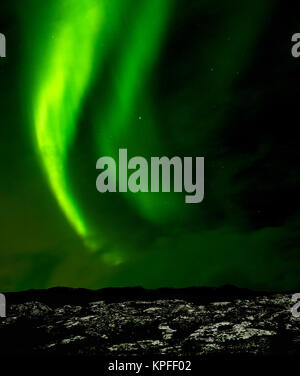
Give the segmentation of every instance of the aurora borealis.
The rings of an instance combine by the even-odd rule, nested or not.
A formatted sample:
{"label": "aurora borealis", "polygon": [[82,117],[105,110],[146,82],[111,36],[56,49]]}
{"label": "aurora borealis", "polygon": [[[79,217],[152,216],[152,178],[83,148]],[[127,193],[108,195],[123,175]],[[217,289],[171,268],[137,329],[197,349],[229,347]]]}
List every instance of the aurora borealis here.
{"label": "aurora borealis", "polygon": [[[111,24],[106,25],[108,14],[106,7],[117,16],[119,11],[119,1],[108,4],[104,1],[83,0],[76,3],[74,8],[74,1],[66,1],[58,3],[53,11],[54,15],[61,14],[71,7],[72,11],[68,12],[61,25],[55,26],[55,31],[48,36],[52,41],[48,47],[50,56],[47,60],[45,70],[45,77],[41,78],[37,102],[32,102],[36,110],[35,121],[35,131],[40,156],[43,162],[50,185],[57,200],[67,218],[76,231],[84,239],[89,236],[89,229],[80,210],[76,204],[68,186],[67,159],[67,152],[74,138],[77,116],[81,103],[83,92],[89,82],[92,67],[100,63],[93,57],[100,56],[101,52],[97,46],[97,38],[108,38],[102,30],[106,27],[111,33]],[[155,55],[167,14],[168,1],[149,0],[140,6],[139,14],[134,21],[126,48],[123,53],[125,57],[121,60],[120,85],[121,90],[116,97],[116,102],[110,110],[108,118],[103,121],[104,125],[102,132],[106,136],[99,138],[99,149],[103,154],[114,155],[117,149],[118,142],[116,138],[123,127],[130,123],[128,118],[143,79],[146,75],[147,69]],[[77,50],[80,40],[80,55],[74,60],[74,54]]]}
{"label": "aurora borealis", "polygon": [[[34,122],[39,154],[43,163],[52,190],[66,216],[80,236],[86,236],[88,230],[70,192],[67,177],[67,152],[74,138],[78,113],[81,103],[82,97],[88,83],[95,52],[94,40],[97,32],[101,27],[101,6],[92,1],[83,1],[76,3],[76,7],[72,1],[59,2],[58,7],[66,16],[63,21],[49,37],[53,42],[48,44],[49,55],[46,59],[45,78],[42,74],[37,96],[37,100],[33,102]],[[80,52],[75,61],[74,54],[78,47],[78,42],[81,42]]]}
{"label": "aurora borealis", "polygon": [[[15,0],[8,4],[0,4],[0,32],[6,35],[7,57],[0,60],[0,85],[2,186],[0,191],[1,217],[1,242],[0,291],[42,288],[59,285],[93,288],[140,285],[147,287],[233,284],[258,289],[290,289],[299,286],[299,179],[297,171],[300,158],[296,136],[297,120],[296,111],[299,94],[300,62],[291,56],[291,37],[300,27],[295,13],[282,1],[271,0],[250,2],[194,0],[188,6],[179,0],[53,0],[50,4],[32,0],[25,5],[21,0]],[[199,205],[186,205],[182,193],[117,193],[99,194],[96,189],[96,160],[102,156],[117,157],[120,148],[128,148],[129,158],[138,155],[148,158],[155,156],[205,157],[205,200]]]}

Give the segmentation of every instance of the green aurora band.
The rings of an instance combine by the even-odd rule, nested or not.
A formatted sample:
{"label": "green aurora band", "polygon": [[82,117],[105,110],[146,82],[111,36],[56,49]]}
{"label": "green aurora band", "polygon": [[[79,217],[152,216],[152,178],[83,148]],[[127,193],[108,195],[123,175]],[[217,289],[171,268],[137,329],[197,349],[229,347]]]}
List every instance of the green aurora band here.
{"label": "green aurora band", "polygon": [[[68,152],[75,139],[78,118],[83,100],[90,83],[94,66],[99,64],[98,37],[109,41],[110,35],[114,30],[114,22],[123,8],[118,1],[113,1],[108,5],[105,1],[87,0],[66,0],[57,3],[57,8],[54,13],[58,13],[66,9],[65,16],[52,35],[45,55],[48,57],[47,66],[39,80],[39,86],[34,104],[35,110],[35,134],[39,153],[51,188],[64,214],[77,233],[87,241],[87,245],[92,248],[99,247],[91,239],[92,235],[88,225],[72,192],[68,176]],[[112,111],[106,127],[107,132],[118,133],[120,124],[127,117],[141,84],[140,78],[145,75],[154,58],[168,13],[169,1],[147,0],[142,4],[129,45],[124,47],[124,57],[121,78],[122,93],[117,104],[119,111]],[[113,150],[101,140],[101,148],[104,153],[113,154],[117,146]],[[110,25],[104,18],[110,16]],[[105,34],[104,28],[109,28],[109,32]],[[81,48],[77,54],[79,43]]]}
{"label": "green aurora band", "polygon": [[[299,237],[300,179],[298,175],[300,156],[297,133],[297,112],[300,76],[299,61],[290,55],[291,35],[299,29],[298,9],[292,9],[288,4],[274,0],[239,2],[235,0],[192,0],[188,3],[180,0],[54,0],[47,2],[37,0],[17,1],[0,3],[0,27],[7,40],[7,59],[0,59],[1,167],[2,178],[0,200],[2,211],[0,231],[1,245],[0,292],[65,286],[90,288],[140,286],[147,288],[232,285],[273,291],[299,289]],[[99,193],[96,189],[96,161],[103,156],[111,156],[118,162],[119,148],[128,149],[128,159],[139,154],[148,160],[152,156],[205,156],[205,199],[200,205],[185,205],[183,193]]]}
{"label": "green aurora band", "polygon": [[[104,155],[108,155],[118,159],[118,149],[122,147],[128,148],[130,155],[160,155],[164,149],[156,128],[148,98],[144,92],[151,69],[157,60],[165,38],[168,21],[172,10],[172,0],[146,0],[141,3],[128,36],[120,52],[120,62],[116,69],[118,79],[113,88],[112,99],[106,115],[102,118],[96,115],[96,123],[101,125],[100,138],[98,134],[98,149]],[[132,194],[128,191],[125,196],[141,216],[156,223],[164,222],[173,216],[179,208],[179,197],[172,194],[146,193]],[[140,130],[136,129],[133,123],[139,116],[133,112],[140,97],[143,103],[142,108],[149,108],[145,117],[149,122],[145,121],[143,113],[137,127],[143,127],[142,137],[139,137]],[[98,132],[99,126],[94,127]]]}
{"label": "green aurora band", "polygon": [[[108,2],[101,0],[66,0],[54,3],[53,16],[54,32],[47,35],[48,42],[47,47],[40,60],[46,59],[45,68],[40,70],[34,104],[34,114],[35,134],[38,150],[49,184],[58,203],[72,227],[85,242],[88,248],[99,249],[101,241],[95,238],[92,228],[88,222],[73,192],[69,177],[68,158],[69,152],[75,141],[79,118],[84,101],[92,82],[99,80],[100,65],[110,47],[116,48],[115,41],[121,36],[121,47],[118,52],[119,58],[116,64],[116,79],[113,83],[106,108],[95,108],[94,119],[97,157],[107,155],[117,158],[118,148],[127,147],[132,155],[142,154],[146,156],[167,154],[168,150],[160,138],[147,86],[151,70],[157,61],[166,36],[167,23],[171,14],[171,1],[149,0],[128,3],[133,9],[129,23],[123,34],[124,8],[118,0]],[[268,8],[268,4],[262,5],[259,1],[247,7],[239,18],[235,13],[224,22],[224,27],[230,35],[238,30],[243,34],[240,44],[233,44],[229,50],[217,42],[209,53],[217,62],[221,55],[223,66],[213,79],[203,78],[203,93],[199,93],[198,104],[205,114],[208,107],[214,102],[222,101],[229,96],[237,71],[242,69],[256,39]],[[125,193],[126,199],[144,219],[158,225],[166,223],[178,214],[182,215],[182,198],[172,194],[143,193],[137,194]],[[226,117],[226,113],[222,112],[208,120],[204,117],[200,120],[201,126],[200,134],[203,140],[203,154],[205,150],[206,132],[218,128]],[[133,112],[138,101],[142,101],[147,120],[142,122],[143,132],[137,129],[142,125],[133,124],[133,119],[139,116]],[[246,40],[248,48],[247,53],[243,52]]]}
{"label": "green aurora band", "polygon": [[[68,152],[75,138],[78,116],[84,96],[89,85],[96,52],[95,47],[95,40],[101,28],[103,13],[101,2],[93,0],[83,0],[77,1],[65,0],[57,2],[58,7],[67,9],[63,21],[57,28],[53,34],[46,53],[48,57],[48,66],[41,78],[40,86],[36,96],[35,109],[35,131],[38,150],[52,190],[61,208],[69,221],[80,236],[84,237],[88,236],[88,228],[84,218],[70,190],[68,179],[68,167],[67,162]],[[78,53],[78,44],[80,44],[80,53]],[[73,58],[76,53],[76,59]]]}
{"label": "green aurora band", "polygon": [[[140,155],[150,157],[156,155],[166,155],[171,153],[166,144],[159,135],[159,127],[166,124],[159,124],[150,97],[152,88],[148,83],[151,70],[158,60],[166,35],[166,27],[171,18],[174,3],[168,0],[163,1],[153,0],[143,2],[141,9],[125,45],[121,52],[120,63],[117,69],[117,81],[113,89],[106,116],[101,114],[96,117],[96,138],[98,138],[98,151],[101,150],[102,154],[112,156],[118,160],[118,148],[127,148],[131,156]],[[238,33],[243,36],[229,45],[223,43],[221,38],[217,39],[207,53],[211,60],[215,62],[218,67],[217,71],[213,76],[201,77],[202,81],[198,85],[204,87],[196,99],[195,108],[200,108],[203,115],[199,120],[199,139],[203,146],[200,155],[207,151],[207,134],[217,130],[226,120],[228,113],[221,111],[217,114],[213,113],[207,118],[207,108],[211,108],[214,103],[223,102],[232,95],[231,91],[237,77],[236,72],[243,70],[253,50],[256,41],[261,32],[267,13],[270,9],[270,1],[264,2],[255,1],[245,5],[243,11],[238,15],[234,12],[224,20],[222,26],[228,35],[234,35]],[[133,206],[141,217],[157,225],[162,225],[179,216],[184,217],[188,216],[188,209],[183,210],[182,199],[178,195],[148,192],[135,194],[128,192],[125,197]],[[168,110],[174,124],[169,124],[171,133],[173,127],[181,117],[176,115],[172,118],[172,113],[176,114],[176,102],[174,107]],[[143,110],[147,113],[137,114],[136,109],[141,101]],[[210,5],[207,0],[200,1],[204,7]],[[140,114],[143,121],[135,122]],[[207,59],[207,55],[203,55],[203,60]],[[181,133],[180,138],[186,139]]]}

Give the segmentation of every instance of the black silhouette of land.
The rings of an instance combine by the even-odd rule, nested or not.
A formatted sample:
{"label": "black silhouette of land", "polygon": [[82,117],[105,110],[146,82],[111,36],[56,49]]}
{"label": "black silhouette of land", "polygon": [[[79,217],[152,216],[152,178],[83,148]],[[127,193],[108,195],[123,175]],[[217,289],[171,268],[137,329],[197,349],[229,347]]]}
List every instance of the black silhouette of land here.
{"label": "black silhouette of land", "polygon": [[300,321],[291,314],[291,293],[275,293],[255,292],[230,286],[225,286],[218,288],[199,288],[146,290],[142,288],[109,288],[98,290],[63,288],[53,288],[46,290],[33,290],[6,294],[7,304],[7,318],[0,318],[1,356],[89,356],[118,358],[137,357],[154,357],[179,358],[200,357],[204,359],[231,357],[261,358],[278,357],[298,358],[300,354]]}

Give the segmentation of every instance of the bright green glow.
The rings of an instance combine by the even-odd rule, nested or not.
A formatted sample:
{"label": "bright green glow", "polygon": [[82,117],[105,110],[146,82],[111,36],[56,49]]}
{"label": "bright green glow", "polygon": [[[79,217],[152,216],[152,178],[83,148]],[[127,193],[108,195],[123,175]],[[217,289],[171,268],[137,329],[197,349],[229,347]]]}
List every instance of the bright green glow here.
{"label": "bright green glow", "polygon": [[[104,125],[111,138],[117,137],[122,129],[128,125],[129,118],[132,108],[141,89],[147,77],[147,74],[157,56],[163,38],[163,34],[168,16],[168,10],[170,5],[169,0],[162,1],[160,0],[146,0],[141,8],[139,17],[135,20],[136,24],[132,31],[132,34],[129,43],[125,45],[124,54],[121,60],[121,64],[119,76],[116,101],[113,102],[113,106],[119,110],[111,111],[110,118]],[[111,152],[117,145],[108,143],[106,141],[101,143],[105,152]]]}
{"label": "bright green glow", "polygon": [[[144,96],[144,87],[149,75],[150,70],[159,54],[160,49],[164,40],[167,24],[170,14],[171,2],[167,0],[146,0],[141,2],[138,17],[134,18],[133,26],[121,51],[120,65],[117,76],[118,80],[108,113],[104,121],[97,119],[100,124],[102,131],[99,140],[99,149],[102,155],[110,155],[117,159],[119,147],[129,147],[129,152],[139,153],[142,148],[143,155],[148,152],[151,156],[156,150],[161,155],[161,149],[159,139],[156,134],[149,105],[145,99],[143,106],[143,116],[147,111],[147,118],[151,120],[145,131],[146,143],[152,147],[149,152],[139,139],[139,148],[137,148],[135,131],[132,126],[134,120],[132,116],[134,107],[140,96]],[[162,220],[164,216],[172,216],[177,207],[177,197],[170,195],[147,193],[149,194],[126,195],[144,217],[155,222]],[[145,127],[145,123],[141,122],[141,126]],[[159,210],[163,207],[163,212]]]}
{"label": "bright green glow", "polygon": [[67,218],[79,235],[88,237],[88,229],[84,219],[70,191],[67,173],[67,159],[68,151],[74,139],[80,106],[89,83],[95,54],[95,43],[103,16],[102,1],[90,0],[61,0],[57,3],[58,11],[63,11],[63,22],[59,24],[45,52],[47,58],[47,67],[40,79],[35,105],[35,133],[39,152],[52,190],[59,204]]}
{"label": "bright green glow", "polygon": [[[35,103],[35,132],[38,148],[52,191],[70,223],[85,240],[89,248],[99,248],[99,239],[94,239],[90,228],[80,210],[72,194],[68,177],[68,154],[75,136],[78,117],[84,97],[94,73],[92,69],[104,55],[107,49],[113,51],[118,50],[118,58],[113,63],[113,80],[116,79],[112,92],[107,92],[108,101],[105,110],[101,109],[100,114],[97,118],[97,155],[109,155],[117,158],[119,148],[128,147],[130,156],[141,154],[145,156],[164,155],[166,150],[163,146],[157,133],[159,125],[154,119],[155,113],[151,107],[151,93],[146,85],[152,68],[155,64],[164,40],[171,8],[172,0],[150,0],[121,2],[117,0],[63,0],[63,2],[57,0],[55,7],[60,17],[54,18],[54,34],[50,35],[48,27],[47,34],[51,38],[44,53],[47,64],[41,71]],[[197,105],[205,115],[214,102],[223,102],[223,98],[228,96],[237,72],[243,64],[243,42],[230,44],[230,48],[218,40],[210,51],[207,46],[209,59],[217,64],[216,74],[202,77],[197,96]],[[182,209],[182,196],[151,193],[133,195],[129,193],[125,196],[135,207],[143,217],[158,224],[173,218]],[[250,27],[265,7],[257,3],[257,7],[249,15],[249,26],[243,18],[234,16],[222,25],[232,35],[238,30],[243,30],[243,39],[250,46],[257,33],[256,29]],[[199,136],[205,143],[205,133],[210,131],[223,121],[226,114],[221,111],[208,118],[199,116]],[[142,104],[142,114],[135,113],[137,103]],[[143,117],[143,122],[137,123],[138,114]],[[101,50],[96,44],[101,41]],[[202,51],[204,60],[206,55]],[[143,128],[141,133],[139,126]]]}
{"label": "bright green glow", "polygon": [[[117,159],[119,147],[128,148],[131,156],[140,154],[144,156],[165,155],[165,150],[155,130],[161,125],[155,123],[154,116],[149,99],[151,93],[147,92],[145,84],[149,76],[150,69],[154,65],[164,38],[172,2],[168,0],[145,0],[141,5],[139,17],[136,18],[132,33],[125,44],[121,55],[119,69],[116,75],[117,81],[107,114],[107,118],[97,120],[101,130],[98,149],[102,155],[108,155]],[[202,60],[208,59],[215,68],[215,74],[202,74],[198,87],[199,91],[190,98],[201,111],[199,118],[199,138],[203,145],[201,155],[205,154],[207,135],[217,129],[226,120],[227,112],[220,110],[207,114],[207,108],[212,108],[217,103],[224,103],[231,94],[231,89],[241,69],[251,53],[253,45],[259,32],[268,9],[268,2],[264,3],[256,1],[243,9],[243,14],[238,7],[238,15],[234,12],[220,21],[220,30],[226,30],[226,35],[233,36],[237,33],[242,34],[241,38],[232,38],[234,42],[224,43],[223,37],[217,38],[199,52],[203,55]],[[126,192],[126,197],[135,207],[144,218],[159,224],[173,218],[179,213],[182,218],[182,206],[177,196],[171,194],[167,195],[158,193],[139,193],[135,195]],[[135,106],[143,100],[143,118],[147,118],[147,126],[144,120],[139,123],[144,132],[137,132],[136,120],[138,116]],[[178,113],[175,108],[170,113],[169,119],[176,124]],[[209,1],[201,0],[204,7],[209,5]],[[184,128],[181,136],[184,140]]]}

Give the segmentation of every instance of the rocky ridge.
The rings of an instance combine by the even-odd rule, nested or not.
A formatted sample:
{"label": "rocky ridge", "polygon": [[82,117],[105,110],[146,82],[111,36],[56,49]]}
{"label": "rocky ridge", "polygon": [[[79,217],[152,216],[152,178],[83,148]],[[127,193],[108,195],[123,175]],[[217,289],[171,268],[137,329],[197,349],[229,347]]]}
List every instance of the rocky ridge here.
{"label": "rocky ridge", "polygon": [[55,289],[7,294],[7,318],[0,318],[0,335],[1,341],[0,350],[2,355],[45,356],[55,356],[59,355],[74,356],[80,355],[121,357],[126,356],[178,356],[182,357],[197,356],[207,357],[230,356],[300,356],[300,320],[291,314],[291,294],[274,294],[254,293],[229,287],[218,289],[186,289],[178,290],[108,289],[96,291],[65,289]]}

